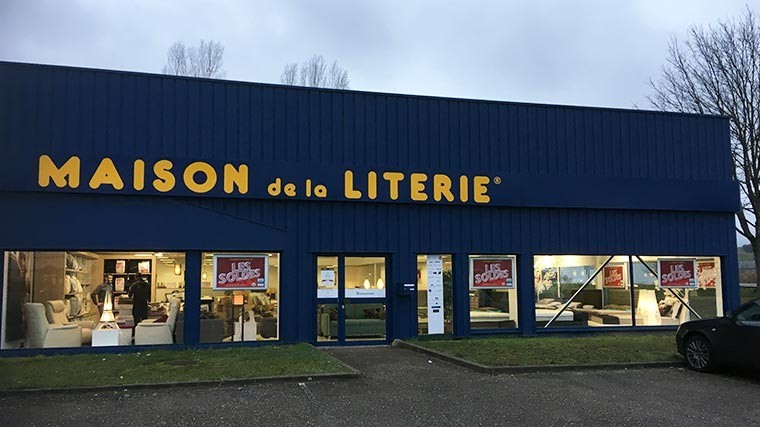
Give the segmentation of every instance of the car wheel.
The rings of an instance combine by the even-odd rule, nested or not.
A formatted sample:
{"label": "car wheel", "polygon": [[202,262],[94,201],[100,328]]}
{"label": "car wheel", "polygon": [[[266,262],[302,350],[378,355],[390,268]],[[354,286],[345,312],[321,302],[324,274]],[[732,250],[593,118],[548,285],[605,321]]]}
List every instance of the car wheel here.
{"label": "car wheel", "polygon": [[702,335],[693,335],[686,339],[685,346],[684,345],[686,359],[688,366],[692,369],[699,372],[708,372],[712,370],[714,366],[712,349],[709,341]]}

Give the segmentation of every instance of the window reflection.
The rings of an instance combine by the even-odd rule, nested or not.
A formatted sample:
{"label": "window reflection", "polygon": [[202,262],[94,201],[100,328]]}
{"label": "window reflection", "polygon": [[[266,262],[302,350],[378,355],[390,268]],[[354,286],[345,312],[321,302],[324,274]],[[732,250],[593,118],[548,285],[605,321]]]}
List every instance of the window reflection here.
{"label": "window reflection", "polygon": [[633,279],[630,278],[630,256],[537,256],[534,260],[534,270],[536,297],[536,326],[543,327],[551,322],[551,327],[580,326],[600,327],[609,326],[632,326],[635,319],[636,326],[676,325],[697,318],[691,310],[703,317],[714,317],[722,314],[722,301],[720,297],[720,260],[716,257],[700,257],[695,260],[698,287],[694,289],[672,289],[660,287],[657,278],[658,260],[672,260],[673,257],[646,256],[641,258],[633,257]]}

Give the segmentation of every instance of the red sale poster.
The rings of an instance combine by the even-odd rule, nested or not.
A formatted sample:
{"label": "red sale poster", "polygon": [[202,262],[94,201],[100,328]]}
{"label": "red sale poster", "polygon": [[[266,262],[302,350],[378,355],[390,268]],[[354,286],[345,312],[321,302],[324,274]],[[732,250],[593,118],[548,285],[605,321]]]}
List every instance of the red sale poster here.
{"label": "red sale poster", "polygon": [[606,266],[603,270],[603,287],[605,288],[626,289],[625,276],[625,265],[612,265],[610,266]]}
{"label": "red sale poster", "polygon": [[698,283],[700,288],[715,288],[716,286],[718,274],[718,269],[716,268],[716,264],[714,260],[707,260],[703,261],[697,261],[697,277]]}
{"label": "red sale poster", "polygon": [[694,289],[698,287],[696,275],[697,277],[696,261],[693,259],[682,259],[678,260],[658,260],[659,288],[671,288]]}
{"label": "red sale poster", "polygon": [[220,290],[266,290],[268,286],[267,268],[268,264],[268,256],[262,255],[215,255],[213,264],[214,270],[214,275],[213,288]]}
{"label": "red sale poster", "polygon": [[516,284],[515,269],[515,257],[495,257],[493,258],[471,258],[470,263],[470,289],[515,289]]}

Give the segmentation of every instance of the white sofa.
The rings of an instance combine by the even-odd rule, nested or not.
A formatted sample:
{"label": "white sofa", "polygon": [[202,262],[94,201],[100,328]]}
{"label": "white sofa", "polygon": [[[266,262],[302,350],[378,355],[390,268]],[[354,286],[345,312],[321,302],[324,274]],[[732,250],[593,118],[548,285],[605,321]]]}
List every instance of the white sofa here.
{"label": "white sofa", "polygon": [[40,303],[25,303],[23,306],[26,325],[25,347],[30,348],[50,348],[73,347],[80,347],[82,343],[82,326],[74,324],[50,324],[47,319],[44,306]]}
{"label": "white sofa", "polygon": [[96,327],[96,322],[87,320],[77,321],[69,321],[66,315],[66,305],[64,301],[60,300],[52,300],[46,302],[45,307],[46,315],[47,319],[50,324],[71,325],[77,325],[81,326],[81,344],[90,344],[92,340],[92,330]]}
{"label": "white sofa", "polygon": [[170,302],[168,316],[166,322],[155,322],[155,320],[144,320],[135,326],[135,345],[174,344],[174,339],[173,335],[177,316],[179,309],[179,300],[175,299]]}

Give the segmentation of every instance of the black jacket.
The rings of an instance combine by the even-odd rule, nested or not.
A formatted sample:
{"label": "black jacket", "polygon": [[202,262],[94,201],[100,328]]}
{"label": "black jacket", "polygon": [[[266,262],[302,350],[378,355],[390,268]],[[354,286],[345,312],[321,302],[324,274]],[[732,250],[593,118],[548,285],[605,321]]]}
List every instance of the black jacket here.
{"label": "black jacket", "polygon": [[150,286],[145,280],[135,281],[130,287],[128,294],[133,300],[133,312],[143,313],[147,313],[151,293]]}

